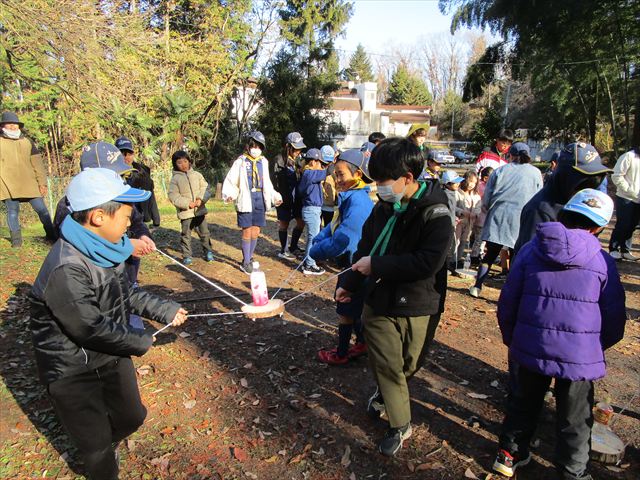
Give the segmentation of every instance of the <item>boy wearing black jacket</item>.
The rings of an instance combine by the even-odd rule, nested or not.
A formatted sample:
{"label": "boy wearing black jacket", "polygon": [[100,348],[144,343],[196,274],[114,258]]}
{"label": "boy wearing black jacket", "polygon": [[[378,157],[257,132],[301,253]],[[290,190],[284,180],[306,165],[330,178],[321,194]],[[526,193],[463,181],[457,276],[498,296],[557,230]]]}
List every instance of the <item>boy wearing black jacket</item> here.
{"label": "boy wearing black jacket", "polygon": [[394,456],[402,446],[403,441],[411,435],[409,394],[407,382],[420,367],[431,315],[439,310],[440,297],[435,288],[435,277],[444,265],[452,235],[452,229],[446,195],[436,182],[417,182],[424,166],[420,149],[407,139],[391,138],[384,140],[373,150],[369,165],[370,175],[376,182],[380,199],[363,227],[362,235],[351,271],[344,274],[342,286],[336,292],[336,302],[350,302],[351,292],[358,291],[366,281],[366,296],[363,317],[371,367],[377,384],[377,389],[369,401],[368,410],[372,416],[379,416],[386,411],[391,426],[378,446],[383,455]]}
{"label": "boy wearing black jacket", "polygon": [[73,177],[65,193],[71,212],[61,224],[61,235],[47,256],[34,283],[30,296],[31,316],[30,328],[41,382],[45,385],[60,421],[82,455],[87,476],[92,480],[118,480],[118,463],[113,446],[137,430],[144,420],[147,411],[141,401],[131,356],[141,356],[152,346],[153,338],[150,333],[131,327],[128,322],[130,312],[177,326],[185,321],[187,312],[174,302],[162,300],[139,289],[131,291],[123,263],[132,254],[133,246],[124,234],[130,223],[133,203],[148,200],[149,192],[128,187],[116,172],[102,168],[90,168]]}

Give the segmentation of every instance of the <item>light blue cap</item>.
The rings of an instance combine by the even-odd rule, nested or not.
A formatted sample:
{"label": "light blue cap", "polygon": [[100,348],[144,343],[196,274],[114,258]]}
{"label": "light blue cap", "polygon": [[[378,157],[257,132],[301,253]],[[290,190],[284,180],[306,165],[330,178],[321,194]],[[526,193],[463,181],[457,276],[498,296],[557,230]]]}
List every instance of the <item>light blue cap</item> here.
{"label": "light blue cap", "polygon": [[334,161],[335,156],[335,152],[333,148],[329,145],[324,145],[320,150],[322,156],[321,161],[324,163],[330,163]]}
{"label": "light blue cap", "polygon": [[441,183],[445,184],[450,183],[458,183],[463,182],[464,178],[459,176],[454,170],[446,170],[442,175],[441,179]]}
{"label": "light blue cap", "polygon": [[575,194],[564,206],[563,210],[579,213],[585,216],[601,227],[608,224],[613,214],[614,204],[612,199],[606,193],[593,189],[583,189]]}
{"label": "light blue cap", "polygon": [[148,200],[151,196],[151,192],[131,187],[125,183],[119,175],[115,171],[104,168],[87,168],[74,177],[66,188],[66,196],[72,211],[82,211],[90,209],[111,201],[126,203],[135,203]]}

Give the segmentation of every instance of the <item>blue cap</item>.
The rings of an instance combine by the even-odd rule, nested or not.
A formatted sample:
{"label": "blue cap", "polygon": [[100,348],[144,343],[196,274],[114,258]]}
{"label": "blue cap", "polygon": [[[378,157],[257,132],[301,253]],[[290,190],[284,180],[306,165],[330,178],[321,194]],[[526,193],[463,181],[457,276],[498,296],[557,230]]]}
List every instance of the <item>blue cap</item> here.
{"label": "blue cap", "polygon": [[291,145],[293,148],[298,149],[302,149],[306,148],[306,146],[303,142],[303,138],[300,133],[296,132],[292,132],[287,135],[286,139],[286,143]]}
{"label": "blue cap", "polygon": [[127,203],[134,203],[148,200],[151,196],[151,192],[134,188],[127,185],[115,171],[104,168],[89,168],[82,171],[71,180],[66,190],[66,196],[72,211],[81,211],[90,209],[111,201]]}
{"label": "blue cap", "polygon": [[322,156],[321,161],[324,163],[330,163],[334,161],[335,157],[335,153],[334,149],[330,146],[328,145],[324,145],[320,150]]}
{"label": "blue cap", "polygon": [[133,153],[134,151],[133,144],[132,142],[129,138],[122,136],[115,141],[115,146],[121,151],[129,151]]}
{"label": "blue cap", "polygon": [[366,142],[364,143],[363,143],[360,149],[363,152],[367,152],[370,154],[376,146],[377,145],[371,142]]}
{"label": "blue cap", "polygon": [[321,161],[322,159],[322,155],[319,149],[315,148],[311,148],[304,154],[304,158],[306,159],[313,160],[317,160]]}
{"label": "blue cap", "polygon": [[369,165],[370,155],[365,155],[365,152],[358,149],[348,149],[341,152],[338,158],[338,161],[344,161],[357,167],[363,172],[363,179],[366,183],[370,183],[373,181],[369,174]]}
{"label": "blue cap", "polygon": [[558,159],[559,164],[569,163],[575,170],[587,175],[594,175],[613,171],[602,164],[602,161],[596,149],[592,145],[582,142],[577,142],[567,145],[561,152]]}
{"label": "blue cap", "polygon": [[115,146],[109,143],[103,141],[99,141],[90,144],[84,147],[80,159],[80,167],[82,171],[89,168],[106,168],[114,171],[120,175],[132,169],[131,166],[125,163],[124,158],[120,150]]}
{"label": "blue cap", "polygon": [[614,204],[612,199],[605,193],[595,189],[584,189],[575,194],[564,206],[563,210],[579,213],[585,216],[601,227],[608,224],[613,214]]}
{"label": "blue cap", "polygon": [[266,144],[266,140],[264,135],[259,131],[253,131],[248,134],[248,138],[253,140],[261,144],[263,149],[265,148]]}
{"label": "blue cap", "polygon": [[445,184],[450,183],[458,183],[463,182],[464,178],[459,176],[455,171],[451,170],[448,170],[444,171],[441,177],[441,183]]}
{"label": "blue cap", "polygon": [[516,142],[511,145],[511,146],[508,153],[514,156],[519,156],[522,154],[526,155],[527,157],[531,156],[529,147],[526,143],[522,142]]}

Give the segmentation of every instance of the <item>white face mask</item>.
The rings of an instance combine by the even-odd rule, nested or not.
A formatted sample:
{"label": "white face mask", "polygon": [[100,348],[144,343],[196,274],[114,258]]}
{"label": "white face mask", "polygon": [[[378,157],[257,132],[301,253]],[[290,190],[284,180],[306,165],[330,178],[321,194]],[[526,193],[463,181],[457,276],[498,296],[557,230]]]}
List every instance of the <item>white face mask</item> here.
{"label": "white face mask", "polygon": [[3,129],[3,134],[8,138],[13,139],[17,139],[19,138],[21,134],[21,130],[20,129],[16,130],[11,130],[4,128]]}
{"label": "white face mask", "polygon": [[259,148],[251,148],[249,151],[249,155],[254,158],[257,158],[261,156],[262,150]]}
{"label": "white face mask", "polygon": [[388,185],[377,185],[377,191],[379,198],[385,202],[394,204],[401,201],[404,196],[406,189],[406,183],[401,193],[397,193],[393,191],[393,183]]}

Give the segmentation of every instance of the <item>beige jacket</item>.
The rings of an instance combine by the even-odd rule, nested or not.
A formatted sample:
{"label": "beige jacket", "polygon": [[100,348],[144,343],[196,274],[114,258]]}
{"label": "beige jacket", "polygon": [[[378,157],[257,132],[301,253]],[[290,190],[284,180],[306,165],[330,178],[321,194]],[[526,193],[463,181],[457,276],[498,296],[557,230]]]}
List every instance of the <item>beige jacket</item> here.
{"label": "beige jacket", "polygon": [[[207,211],[205,203],[211,196],[208,184],[202,175],[190,168],[187,172],[174,171],[170,182],[168,196],[170,201],[177,208],[177,215],[180,220],[189,219],[198,216],[206,215]],[[197,208],[189,208],[189,204],[198,198],[203,202],[201,206]]]}
{"label": "beige jacket", "polygon": [[25,198],[30,199],[42,196],[39,190],[40,186],[47,187],[46,173],[42,161],[40,153],[30,140],[23,136],[16,140],[0,136],[0,200]]}

